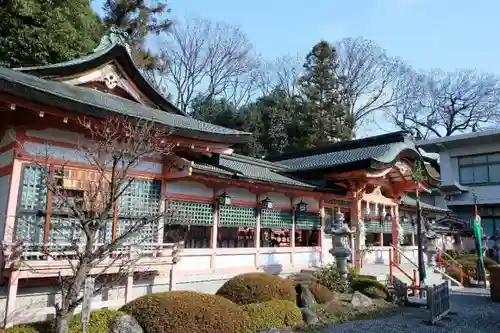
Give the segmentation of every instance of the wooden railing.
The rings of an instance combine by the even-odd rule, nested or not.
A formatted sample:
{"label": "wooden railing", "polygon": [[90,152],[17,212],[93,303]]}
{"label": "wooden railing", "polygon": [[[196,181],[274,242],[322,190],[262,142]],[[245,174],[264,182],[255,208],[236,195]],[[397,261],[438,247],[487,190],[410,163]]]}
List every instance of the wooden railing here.
{"label": "wooden railing", "polygon": [[463,265],[458,262],[452,257],[447,253],[438,248],[437,251],[437,265],[439,270],[442,271],[444,266],[444,268],[448,271],[445,272],[449,275],[449,270],[450,266],[451,268],[459,270],[459,281],[462,286],[464,285],[464,278],[465,274],[464,272]]}
{"label": "wooden railing", "polygon": [[[414,295],[417,295],[419,291],[419,285],[417,277],[417,270],[413,268],[413,276],[403,270],[398,263],[394,261],[394,256],[393,258],[395,246],[391,244],[391,248],[389,250],[389,281],[391,285],[394,283],[394,269],[397,269],[411,281],[411,287],[413,291]],[[415,266],[417,267],[415,263],[414,263],[399,250],[397,250],[397,253],[402,256]]]}

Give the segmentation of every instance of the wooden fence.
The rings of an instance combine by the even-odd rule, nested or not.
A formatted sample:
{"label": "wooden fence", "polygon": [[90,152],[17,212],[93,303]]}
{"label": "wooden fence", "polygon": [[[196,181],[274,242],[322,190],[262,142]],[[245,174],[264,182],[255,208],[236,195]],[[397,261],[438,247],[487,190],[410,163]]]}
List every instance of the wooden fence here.
{"label": "wooden fence", "polygon": [[430,313],[430,319],[429,317],[430,324],[434,325],[438,321],[448,314],[449,314],[451,309],[450,298],[450,291],[448,282],[444,282],[444,283],[430,287],[427,287],[427,307]]}

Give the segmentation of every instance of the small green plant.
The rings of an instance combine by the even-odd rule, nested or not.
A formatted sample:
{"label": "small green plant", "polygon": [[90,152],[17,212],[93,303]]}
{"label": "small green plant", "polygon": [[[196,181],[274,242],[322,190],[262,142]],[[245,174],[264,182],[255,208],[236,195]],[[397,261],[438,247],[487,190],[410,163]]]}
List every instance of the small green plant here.
{"label": "small green plant", "polygon": [[273,300],[268,302],[250,304],[242,306],[243,310],[249,315],[252,326],[253,332],[258,332],[270,328],[282,328],[280,329],[292,328],[302,323],[302,316],[301,311],[294,302],[283,300]]}
{"label": "small green plant", "polygon": [[320,268],[315,274],[318,283],[324,286],[330,290],[342,293],[346,291],[346,282],[341,276],[338,272],[334,264],[328,264],[328,265]]}

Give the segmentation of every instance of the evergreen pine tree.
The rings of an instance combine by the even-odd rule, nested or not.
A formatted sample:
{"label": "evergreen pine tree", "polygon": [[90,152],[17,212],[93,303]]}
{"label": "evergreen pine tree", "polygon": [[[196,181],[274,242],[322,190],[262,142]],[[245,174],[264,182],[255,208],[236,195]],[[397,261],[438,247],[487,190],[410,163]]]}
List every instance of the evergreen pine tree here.
{"label": "evergreen pine tree", "polygon": [[299,98],[302,105],[300,113],[300,120],[304,135],[304,140],[303,144],[308,147],[327,142],[336,142],[351,139],[353,136],[351,123],[353,122],[348,115],[347,109],[343,99],[338,77],[337,74],[337,53],[334,47],[325,41],[321,41],[313,47],[307,56],[303,66],[304,72],[299,80],[300,90]]}
{"label": "evergreen pine tree", "polygon": [[91,8],[88,0],[10,0],[1,2],[0,8],[0,66],[15,67],[42,65],[62,62],[90,52],[96,47],[103,33],[103,26],[97,15]]}

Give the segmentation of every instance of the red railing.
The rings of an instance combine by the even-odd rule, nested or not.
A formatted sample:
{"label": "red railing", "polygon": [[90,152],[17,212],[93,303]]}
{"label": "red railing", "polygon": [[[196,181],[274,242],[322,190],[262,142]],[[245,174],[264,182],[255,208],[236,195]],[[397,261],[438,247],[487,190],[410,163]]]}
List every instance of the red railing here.
{"label": "red railing", "polygon": [[[419,291],[419,285],[417,277],[417,270],[413,268],[413,277],[411,276],[400,267],[398,263],[394,261],[393,252],[393,248],[389,249],[389,281],[391,285],[393,284],[394,276],[394,267],[398,270],[404,275],[411,281],[411,287],[413,291],[414,295],[418,295]],[[413,262],[398,250],[399,255],[404,257],[411,263]]]}
{"label": "red railing", "polygon": [[464,279],[465,273],[464,275],[463,265],[462,265],[455,260],[455,259],[445,252],[439,249],[437,249],[437,265],[439,270],[442,271],[443,266],[444,267],[446,268],[446,274],[450,275],[450,268],[454,269],[459,271],[459,281],[462,286],[464,285]]}

